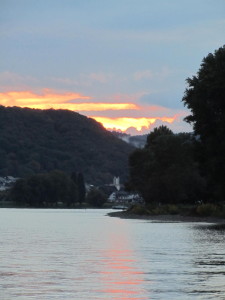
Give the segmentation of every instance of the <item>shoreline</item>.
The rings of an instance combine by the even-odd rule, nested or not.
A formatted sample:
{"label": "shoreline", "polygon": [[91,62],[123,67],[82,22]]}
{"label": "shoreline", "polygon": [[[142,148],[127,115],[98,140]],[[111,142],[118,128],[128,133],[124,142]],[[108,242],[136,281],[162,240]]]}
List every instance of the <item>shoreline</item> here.
{"label": "shoreline", "polygon": [[225,225],[225,219],[221,218],[211,217],[188,216],[178,215],[180,214],[174,215],[144,215],[130,214],[124,211],[115,211],[117,212],[112,212],[107,214],[108,216],[113,217],[117,217],[123,219],[133,219],[150,221],[155,222],[166,223],[170,223],[174,222],[179,223],[183,222],[192,223],[196,223],[194,222],[201,223],[211,223]]}

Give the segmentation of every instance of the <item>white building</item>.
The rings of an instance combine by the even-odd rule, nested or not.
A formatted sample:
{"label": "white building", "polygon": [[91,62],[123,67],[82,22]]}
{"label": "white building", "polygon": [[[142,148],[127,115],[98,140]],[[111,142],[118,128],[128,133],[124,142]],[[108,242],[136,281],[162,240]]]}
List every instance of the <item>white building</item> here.
{"label": "white building", "polygon": [[113,180],[113,184],[119,192],[120,189],[120,178],[118,177],[114,177]]}
{"label": "white building", "polygon": [[0,177],[0,191],[4,191],[10,188],[10,187],[19,179],[11,176],[6,176],[4,177]]}
{"label": "white building", "polygon": [[108,199],[109,202],[118,203],[131,203],[129,204],[136,203],[142,203],[143,201],[142,197],[138,194],[129,193],[124,191],[116,191],[111,194]]}

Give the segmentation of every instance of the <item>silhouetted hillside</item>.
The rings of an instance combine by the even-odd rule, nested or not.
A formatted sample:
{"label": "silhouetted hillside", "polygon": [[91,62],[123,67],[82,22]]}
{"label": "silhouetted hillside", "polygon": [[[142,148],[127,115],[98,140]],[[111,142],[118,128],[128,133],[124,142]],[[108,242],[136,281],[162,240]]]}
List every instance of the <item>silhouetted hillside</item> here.
{"label": "silhouetted hillside", "polygon": [[9,108],[0,105],[0,176],[12,175],[13,176],[24,177],[32,174],[45,172],[56,169],[62,170],[68,173],[75,172],[81,172],[85,175],[85,180],[91,183],[106,183],[111,181],[114,176],[120,176],[123,180],[126,177],[128,168],[127,163],[128,159],[128,155],[133,149],[132,147],[114,136],[113,134],[103,128],[103,126],[94,120],[74,112],[66,110],[41,110],[15,107]]}

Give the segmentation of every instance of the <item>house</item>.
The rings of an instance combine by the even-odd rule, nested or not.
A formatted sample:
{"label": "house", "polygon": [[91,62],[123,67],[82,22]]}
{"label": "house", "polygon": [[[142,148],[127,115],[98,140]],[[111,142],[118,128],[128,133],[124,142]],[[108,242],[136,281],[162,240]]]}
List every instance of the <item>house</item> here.
{"label": "house", "polygon": [[11,188],[14,183],[19,179],[11,176],[6,176],[4,177],[0,177],[0,191],[4,191]]}
{"label": "house", "polygon": [[112,194],[108,197],[108,201],[112,203],[119,203],[128,204],[143,203],[143,199],[142,198],[139,194],[135,193],[131,193],[124,191],[118,191],[111,193]]}

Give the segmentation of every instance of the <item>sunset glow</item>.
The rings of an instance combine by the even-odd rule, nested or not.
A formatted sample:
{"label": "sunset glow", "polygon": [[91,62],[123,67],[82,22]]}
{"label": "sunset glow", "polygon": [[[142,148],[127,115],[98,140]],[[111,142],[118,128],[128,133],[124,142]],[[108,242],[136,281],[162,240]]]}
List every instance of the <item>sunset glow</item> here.
{"label": "sunset glow", "polygon": [[150,130],[157,121],[165,122],[171,124],[177,119],[178,114],[172,112],[165,107],[154,105],[142,105],[134,103],[127,98],[125,102],[120,99],[116,100],[113,102],[102,101],[98,102],[91,97],[79,93],[69,92],[60,92],[48,89],[43,89],[40,93],[28,90],[26,91],[11,91],[3,93],[0,93],[0,105],[8,106],[13,107],[11,106],[26,107],[36,109],[68,109],[77,112],[81,112],[85,115],[92,118],[101,123],[106,129],[139,134]]}
{"label": "sunset glow", "polygon": [[103,124],[104,127],[108,129],[113,129],[117,130],[126,131],[128,128],[133,127],[140,131],[144,128],[148,128],[148,127],[156,122],[156,120],[160,120],[164,122],[172,123],[175,119],[175,115],[174,117],[165,117],[145,118],[131,118],[133,117],[112,118],[100,117],[92,116],[95,120]]}
{"label": "sunset glow", "polygon": [[92,98],[87,96],[76,93],[57,93],[47,89],[45,89],[42,94],[36,94],[32,92],[28,91],[24,91],[18,92],[14,91],[5,93],[0,93],[0,104],[7,106],[13,106],[26,107],[40,109],[47,109],[51,108],[56,109],[67,109],[77,111],[94,111],[115,110],[138,109],[138,105],[131,103],[104,103],[82,102],[83,103],[75,102],[70,102],[73,100],[88,100]]}
{"label": "sunset glow", "polygon": [[76,93],[69,93],[71,92],[63,93],[57,93],[48,89],[44,89],[41,94],[39,94],[29,91],[12,91],[4,93],[0,93],[0,104],[7,106],[12,106],[29,107],[37,105],[38,106],[43,105],[43,109],[47,104],[48,106],[53,105],[59,103],[63,103],[69,101],[79,99],[90,99],[90,97],[81,95],[82,94]]}

